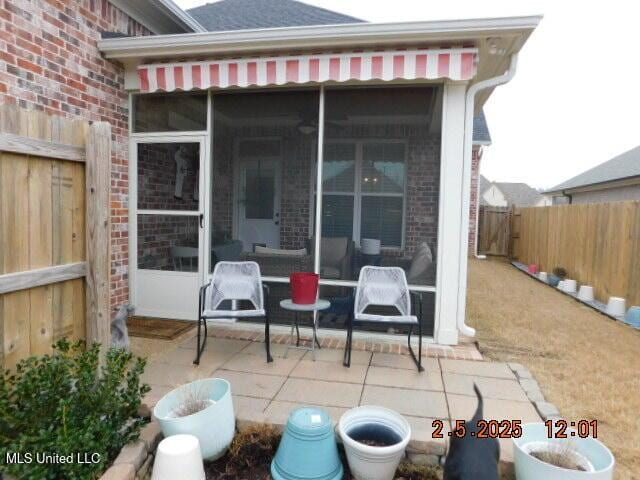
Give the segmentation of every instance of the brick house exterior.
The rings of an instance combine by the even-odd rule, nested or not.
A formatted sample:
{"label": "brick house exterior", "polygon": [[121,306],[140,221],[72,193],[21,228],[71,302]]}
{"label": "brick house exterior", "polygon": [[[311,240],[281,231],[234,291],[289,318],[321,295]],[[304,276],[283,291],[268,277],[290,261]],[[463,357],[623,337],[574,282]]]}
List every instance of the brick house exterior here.
{"label": "brick house exterior", "polygon": [[13,103],[22,108],[43,111],[50,115],[92,121],[105,121],[111,124],[113,141],[111,207],[112,234],[111,267],[111,306],[117,306],[129,300],[128,272],[128,94],[124,87],[124,72],[121,65],[104,59],[96,46],[102,32],[115,32],[129,36],[152,35],[150,30],[130,17],[107,0],[5,0],[0,6],[0,103]]}
{"label": "brick house exterior", "polygon": [[478,193],[478,188],[480,165],[483,153],[482,146],[474,145],[472,152],[471,188],[470,197],[469,225],[468,240],[468,255],[471,256],[475,254],[476,234],[477,219],[479,202]]}

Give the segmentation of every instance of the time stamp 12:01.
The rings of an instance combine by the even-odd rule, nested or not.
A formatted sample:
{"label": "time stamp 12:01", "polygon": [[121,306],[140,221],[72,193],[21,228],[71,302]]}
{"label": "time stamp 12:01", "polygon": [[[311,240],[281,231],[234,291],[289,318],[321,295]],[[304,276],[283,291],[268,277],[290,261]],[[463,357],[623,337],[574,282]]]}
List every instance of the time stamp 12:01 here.
{"label": "time stamp 12:01", "polygon": [[[470,436],[480,438],[520,438],[522,434],[522,420],[479,420],[476,425],[471,426],[467,420],[456,420],[452,430],[444,433],[445,422],[441,420],[433,420],[432,425],[433,429],[432,438],[437,439],[448,437],[464,438],[468,432]],[[547,420],[545,424],[548,438],[562,439],[567,438],[597,438],[598,432],[597,420],[582,420],[569,422],[564,420]]]}

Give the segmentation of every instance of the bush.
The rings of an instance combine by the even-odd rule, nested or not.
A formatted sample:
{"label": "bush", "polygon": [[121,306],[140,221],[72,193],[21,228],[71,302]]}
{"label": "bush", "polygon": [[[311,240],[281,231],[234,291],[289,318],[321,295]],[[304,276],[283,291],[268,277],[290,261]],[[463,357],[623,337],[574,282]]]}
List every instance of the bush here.
{"label": "bush", "polygon": [[552,271],[553,274],[561,279],[565,279],[567,275],[567,270],[562,267],[558,267],[555,267]]}
{"label": "bush", "polygon": [[[15,372],[6,371],[0,379],[0,469],[21,479],[94,479],[109,466],[124,444],[138,438],[140,428],[146,421],[137,414],[143,396],[149,391],[149,386],[139,383],[146,361],[135,357],[129,352],[118,349],[109,349],[103,366],[99,366],[99,345],[95,344],[86,351],[83,341],[72,344],[62,339],[55,346],[54,354],[28,358],[17,365]],[[38,463],[37,454],[59,455],[72,459],[73,463]],[[7,453],[19,453],[27,461],[27,454],[31,454],[31,463],[19,464],[7,464]]]}

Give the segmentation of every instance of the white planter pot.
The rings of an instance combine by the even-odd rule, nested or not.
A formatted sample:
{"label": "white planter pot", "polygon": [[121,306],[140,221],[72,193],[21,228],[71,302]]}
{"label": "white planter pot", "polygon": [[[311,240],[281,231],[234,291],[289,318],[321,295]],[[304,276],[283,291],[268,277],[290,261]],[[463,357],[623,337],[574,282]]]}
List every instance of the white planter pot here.
{"label": "white planter pot", "polygon": [[567,279],[563,281],[563,290],[567,293],[575,293],[577,290],[577,281],[572,279]]}
{"label": "white planter pot", "polygon": [[586,285],[582,285],[579,290],[578,294],[578,298],[583,301],[588,301],[586,302],[594,301],[594,290],[592,286]]}
{"label": "white planter pot", "polygon": [[545,448],[552,451],[559,448],[568,440],[548,439],[547,427],[542,423],[536,423],[523,425],[523,433],[521,437],[513,440],[514,446],[514,457],[516,480],[612,480],[615,466],[615,460],[610,450],[598,440],[591,438],[585,438],[571,437],[570,441],[575,448],[575,458],[581,464],[587,467],[588,471],[579,471],[565,469],[548,464],[537,459],[530,455],[529,451],[539,451]]}
{"label": "white planter pot", "polygon": [[558,289],[562,291],[564,291],[564,280],[562,280],[558,283],[557,288]]}
{"label": "white planter pot", "polygon": [[[342,416],[338,425],[338,431],[343,443],[351,472],[355,480],[392,480],[396,470],[411,436],[411,428],[406,419],[396,412],[382,407],[372,406],[360,406],[347,411]],[[390,430],[399,438],[399,442],[389,446],[369,446],[355,440],[349,435],[364,427],[374,424]]]}
{"label": "white planter pot", "polygon": [[[159,422],[165,437],[181,434],[187,434],[194,435],[199,441],[203,458],[207,460],[214,460],[222,456],[228,448],[235,434],[235,417],[231,393],[231,387],[228,381],[220,378],[210,378],[196,381],[177,388],[166,394],[156,405],[154,409],[154,416]],[[208,407],[194,414],[182,417],[175,417],[173,413],[185,396],[181,389],[196,388],[202,392],[206,392],[209,399],[215,402]]]}
{"label": "white planter pot", "polygon": [[626,312],[626,303],[624,298],[616,297],[610,297],[606,309],[606,313],[613,316],[624,316]]}
{"label": "white planter pot", "polygon": [[170,437],[163,439],[158,446],[155,458],[151,480],[174,480],[178,478],[182,480],[204,480],[205,478],[202,455],[197,437],[190,435],[175,435]]}
{"label": "white planter pot", "polygon": [[540,280],[546,283],[548,282],[548,276],[547,272],[540,272],[538,275],[539,280]]}

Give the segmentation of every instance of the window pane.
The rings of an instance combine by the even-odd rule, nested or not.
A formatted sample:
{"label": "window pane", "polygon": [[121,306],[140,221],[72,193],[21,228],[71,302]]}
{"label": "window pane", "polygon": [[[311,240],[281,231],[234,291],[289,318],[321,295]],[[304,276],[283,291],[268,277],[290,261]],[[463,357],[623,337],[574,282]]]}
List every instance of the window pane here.
{"label": "window pane", "polygon": [[198,236],[199,232],[198,217],[194,216],[160,215],[152,215],[142,214],[138,216],[137,232],[138,254],[138,269],[198,272]]}
{"label": "window pane", "polygon": [[353,192],[354,188],[355,170],[355,154],[356,148],[354,143],[330,143],[325,146],[323,166],[323,191],[328,192]]}
{"label": "window pane", "polygon": [[354,200],[353,196],[339,195],[323,195],[322,216],[322,237],[346,237],[350,240],[353,234],[353,216]]}
{"label": "window pane", "polygon": [[137,147],[138,151],[137,176],[138,192],[138,209],[151,210],[182,210],[197,211],[199,203],[199,175],[200,147],[199,143],[139,143]]}
{"label": "window pane", "polygon": [[402,197],[370,196],[362,196],[362,202],[361,225],[361,238],[379,239],[383,247],[400,247],[402,242],[402,213],[403,201]]}
{"label": "window pane", "polygon": [[134,132],[161,132],[184,131],[202,131],[207,129],[207,95],[203,93],[192,94],[178,93],[179,94],[135,95],[133,103]]}
{"label": "window pane", "polygon": [[404,193],[405,171],[405,149],[403,144],[391,143],[375,143],[363,145],[363,160],[361,186],[363,192]]}

